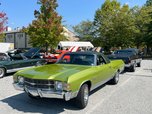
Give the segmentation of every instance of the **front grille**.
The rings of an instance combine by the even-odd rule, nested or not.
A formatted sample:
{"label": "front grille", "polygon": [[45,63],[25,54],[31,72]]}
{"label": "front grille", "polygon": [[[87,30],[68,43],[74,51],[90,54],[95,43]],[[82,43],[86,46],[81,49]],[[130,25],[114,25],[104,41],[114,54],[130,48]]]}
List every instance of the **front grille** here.
{"label": "front grille", "polygon": [[54,85],[55,85],[54,81],[50,80],[42,80],[34,79],[24,78],[24,85],[30,87],[36,88],[47,89],[54,89],[55,88]]}

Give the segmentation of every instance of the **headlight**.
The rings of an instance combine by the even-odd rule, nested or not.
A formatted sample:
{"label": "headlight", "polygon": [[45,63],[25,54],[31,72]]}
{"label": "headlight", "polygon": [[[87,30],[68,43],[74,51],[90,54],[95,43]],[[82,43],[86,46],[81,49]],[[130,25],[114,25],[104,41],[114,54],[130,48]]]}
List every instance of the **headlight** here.
{"label": "headlight", "polygon": [[63,83],[58,81],[57,82],[56,80],[55,85],[56,90],[60,91],[63,90]]}
{"label": "headlight", "polygon": [[20,84],[24,84],[24,78],[20,76],[18,76],[18,83]]}
{"label": "headlight", "polygon": [[64,82],[62,82],[56,81],[55,84],[55,88],[57,91],[61,91],[65,90],[66,91],[70,91],[70,85]]}

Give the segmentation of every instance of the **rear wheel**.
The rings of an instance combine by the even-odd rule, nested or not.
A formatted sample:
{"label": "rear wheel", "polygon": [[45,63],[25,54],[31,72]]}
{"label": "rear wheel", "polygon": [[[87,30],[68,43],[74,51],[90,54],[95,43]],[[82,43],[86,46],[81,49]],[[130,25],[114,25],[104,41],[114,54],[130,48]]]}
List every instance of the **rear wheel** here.
{"label": "rear wheel", "polygon": [[0,78],[3,78],[5,74],[5,69],[4,68],[0,68]]}
{"label": "rear wheel", "polygon": [[135,64],[130,67],[130,72],[135,72],[135,66],[136,68]]}
{"label": "rear wheel", "polygon": [[89,97],[89,89],[87,84],[83,84],[80,89],[78,94],[76,98],[74,99],[76,104],[78,108],[82,109],[86,107],[88,103]]}
{"label": "rear wheel", "polygon": [[114,75],[113,79],[110,80],[110,83],[115,85],[116,84],[119,82],[119,72],[116,72],[115,77]]}
{"label": "rear wheel", "polygon": [[137,67],[141,67],[141,63],[139,63],[141,62],[137,63]]}

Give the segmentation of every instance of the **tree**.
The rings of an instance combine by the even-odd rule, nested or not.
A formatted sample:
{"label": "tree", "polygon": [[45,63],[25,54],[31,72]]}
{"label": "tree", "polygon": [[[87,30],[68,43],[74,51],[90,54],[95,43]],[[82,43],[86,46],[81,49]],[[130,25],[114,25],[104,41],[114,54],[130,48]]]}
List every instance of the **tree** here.
{"label": "tree", "polygon": [[58,15],[57,11],[56,13],[56,9],[58,6],[57,1],[55,0],[38,0],[38,4],[40,4],[40,9],[38,12],[36,9],[34,13],[36,20],[33,20],[32,24],[30,24],[28,28],[23,30],[24,31],[29,35],[30,39],[30,43],[35,47],[45,47],[47,51],[49,46],[52,47],[56,46],[58,42],[64,38],[65,37],[61,34],[63,31],[63,26],[61,24],[62,17]]}
{"label": "tree", "polygon": [[146,29],[145,36],[143,40],[145,43],[147,47],[147,52],[150,53],[150,48],[152,48],[152,44],[151,46],[152,42],[152,6],[147,6],[147,8],[148,12],[147,12],[149,15],[147,21],[149,18],[149,21],[147,22],[150,22],[145,24],[146,28],[145,26]]}
{"label": "tree", "polygon": [[3,31],[6,29],[5,23],[6,25],[8,18],[6,17],[6,13],[0,12],[0,41],[2,41],[2,40],[4,37]]}
{"label": "tree", "polygon": [[145,5],[148,6],[152,6],[152,0],[147,0]]}
{"label": "tree", "polygon": [[150,15],[149,15],[152,10],[152,7],[150,6],[144,6],[140,8],[139,7],[135,7],[131,9],[132,12],[134,16],[135,22],[136,31],[134,35],[135,35],[134,40],[134,42],[137,47],[137,48],[143,44],[146,40],[148,38],[146,38],[148,33],[146,32],[148,32],[148,28],[147,25],[149,25],[149,24],[151,20],[151,19]]}
{"label": "tree", "polygon": [[87,21],[83,21],[79,24],[75,26],[73,26],[73,29],[76,34],[80,37],[80,40],[85,41],[92,41],[93,39],[93,30],[94,32],[93,26],[93,22],[88,20]]}
{"label": "tree", "polygon": [[132,19],[132,15],[131,13],[128,5],[125,5],[121,6],[121,4],[115,0],[106,0],[104,4],[102,5],[100,9],[97,10],[95,14],[94,23],[96,34],[96,35],[102,44],[101,45],[105,48],[106,52],[107,50],[108,52],[111,47],[125,47],[132,46],[132,43],[135,26],[134,28],[134,19]]}

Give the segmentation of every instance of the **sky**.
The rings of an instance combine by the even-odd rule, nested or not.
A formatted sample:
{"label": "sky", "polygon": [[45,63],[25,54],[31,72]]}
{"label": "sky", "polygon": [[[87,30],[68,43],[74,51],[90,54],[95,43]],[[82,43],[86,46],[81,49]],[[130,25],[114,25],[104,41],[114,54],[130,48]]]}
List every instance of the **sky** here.
{"label": "sky", "polygon": [[[76,25],[83,21],[87,20],[91,20],[92,21],[94,19],[95,11],[99,8],[101,7],[105,0],[58,0],[58,3],[59,7],[57,8],[57,12],[64,18],[62,19],[63,23],[61,23],[69,28],[72,26]],[[14,28],[20,27],[21,29],[24,25],[25,27],[27,26],[35,19],[34,16],[34,10],[38,10],[40,6],[37,4],[37,0],[0,0],[1,5],[0,6],[0,12],[4,12],[6,13],[8,18],[8,22],[7,26]],[[118,0],[123,6],[123,4],[127,4],[131,7],[135,6],[136,5],[141,6],[145,4],[146,2],[146,0]]]}

